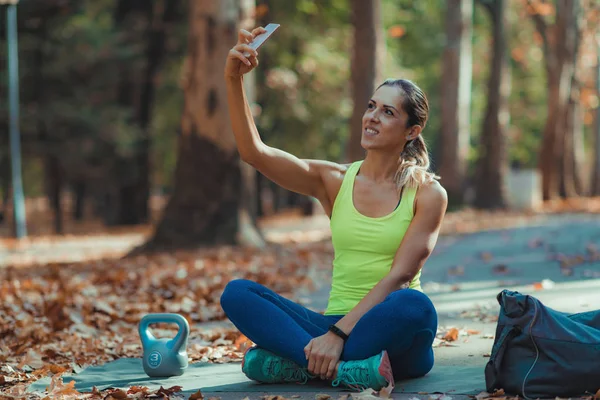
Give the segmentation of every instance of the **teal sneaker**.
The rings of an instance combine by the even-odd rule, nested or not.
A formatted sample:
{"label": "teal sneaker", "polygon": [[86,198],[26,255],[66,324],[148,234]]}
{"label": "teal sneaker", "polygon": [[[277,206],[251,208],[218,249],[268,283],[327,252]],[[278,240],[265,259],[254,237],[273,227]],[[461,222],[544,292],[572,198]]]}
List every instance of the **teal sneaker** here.
{"label": "teal sneaker", "polygon": [[264,383],[295,383],[304,384],[310,379],[316,378],[309,374],[307,368],[302,367],[293,361],[280,357],[269,351],[258,347],[250,347],[245,353],[242,362],[242,371],[249,379]]}
{"label": "teal sneaker", "polygon": [[388,386],[394,387],[394,379],[390,361],[387,352],[384,350],[379,354],[364,360],[348,361],[342,361],[339,366],[336,378],[333,380],[332,384],[335,388],[341,384],[349,388],[361,391],[369,388],[378,391]]}

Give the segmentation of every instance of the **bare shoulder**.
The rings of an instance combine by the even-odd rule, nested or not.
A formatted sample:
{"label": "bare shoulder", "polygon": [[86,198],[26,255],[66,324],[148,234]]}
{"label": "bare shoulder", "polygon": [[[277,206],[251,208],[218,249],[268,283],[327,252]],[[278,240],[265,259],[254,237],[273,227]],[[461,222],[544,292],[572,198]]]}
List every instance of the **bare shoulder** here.
{"label": "bare shoulder", "polygon": [[314,165],[319,172],[323,184],[322,191],[316,196],[328,216],[331,216],[334,203],[346,173],[350,164],[339,164],[334,162],[319,160],[307,160],[310,165]]}
{"label": "bare shoulder", "polygon": [[447,193],[445,189],[436,179],[431,182],[420,186],[417,195],[415,203],[416,211],[420,210],[426,213],[445,214],[448,201]]}

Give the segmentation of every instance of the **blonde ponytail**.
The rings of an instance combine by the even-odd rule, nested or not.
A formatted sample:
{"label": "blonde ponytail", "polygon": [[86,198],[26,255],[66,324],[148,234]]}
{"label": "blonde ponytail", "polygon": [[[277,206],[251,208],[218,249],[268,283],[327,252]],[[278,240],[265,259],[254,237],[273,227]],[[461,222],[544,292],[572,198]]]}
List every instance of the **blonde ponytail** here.
{"label": "blonde ponytail", "polygon": [[398,190],[404,187],[409,188],[417,188],[421,185],[429,183],[437,179],[441,178],[429,170],[430,166],[429,154],[424,140],[421,135],[414,139],[407,142],[400,156],[398,169],[396,173],[395,179],[397,183]]}
{"label": "blonde ponytail", "polygon": [[[422,185],[441,178],[430,171],[430,161],[428,151],[424,140],[420,134],[415,139],[411,140],[406,143],[400,156],[398,169],[395,178],[399,191],[404,187],[411,188],[417,188]],[[379,86],[391,86],[399,88],[402,92],[403,98],[403,109],[408,115],[407,128],[417,125],[421,127],[421,133],[425,128],[428,117],[429,107],[427,98],[425,94],[416,84],[409,80],[405,79],[388,79]]]}

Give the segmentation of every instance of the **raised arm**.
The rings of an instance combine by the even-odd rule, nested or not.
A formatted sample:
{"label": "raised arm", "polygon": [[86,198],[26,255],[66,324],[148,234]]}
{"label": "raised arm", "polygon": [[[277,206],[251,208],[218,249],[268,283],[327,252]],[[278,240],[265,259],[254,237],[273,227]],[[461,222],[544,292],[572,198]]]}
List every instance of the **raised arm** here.
{"label": "raised arm", "polygon": [[[225,70],[229,111],[233,131],[240,156],[243,160],[254,167],[267,177],[279,185],[292,191],[317,198],[323,203],[329,203],[325,182],[327,175],[341,173],[345,167],[335,163],[317,160],[304,160],[286,152],[266,145],[261,139],[253,118],[243,87],[243,75],[249,72],[258,65],[257,52],[248,46],[254,37],[265,30],[257,27],[252,33],[241,30],[238,36],[238,43],[231,49],[227,58]],[[251,53],[248,58],[244,57],[244,52]]]}

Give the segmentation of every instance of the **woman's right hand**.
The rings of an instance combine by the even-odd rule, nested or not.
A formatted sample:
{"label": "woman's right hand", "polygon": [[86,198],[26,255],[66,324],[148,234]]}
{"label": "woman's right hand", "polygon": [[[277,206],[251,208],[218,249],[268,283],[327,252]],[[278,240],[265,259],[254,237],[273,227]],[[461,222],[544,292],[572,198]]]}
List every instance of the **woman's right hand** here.
{"label": "woman's right hand", "polygon": [[[258,52],[250,47],[249,45],[257,35],[266,31],[262,26],[254,29],[251,33],[243,29],[240,30],[238,34],[238,42],[229,52],[227,58],[225,68],[225,78],[238,78],[254,69],[258,64]],[[250,53],[249,57],[245,57],[244,53]]]}

